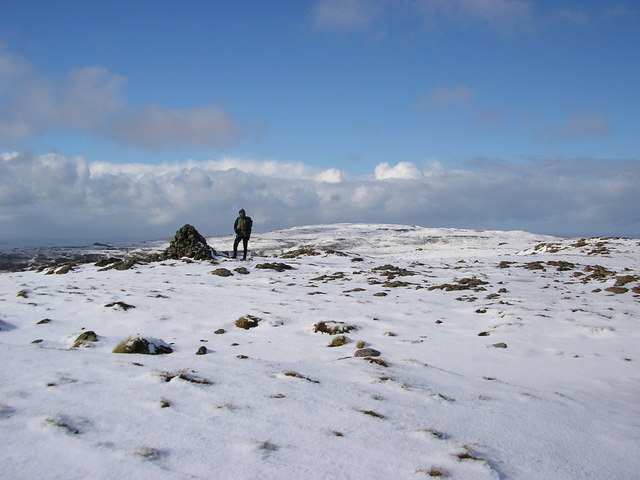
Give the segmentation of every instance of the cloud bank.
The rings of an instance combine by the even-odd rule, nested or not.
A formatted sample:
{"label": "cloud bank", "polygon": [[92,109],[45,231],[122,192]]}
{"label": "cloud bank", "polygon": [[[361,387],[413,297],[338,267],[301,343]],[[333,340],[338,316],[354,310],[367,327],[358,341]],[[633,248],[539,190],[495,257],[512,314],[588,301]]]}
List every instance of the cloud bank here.
{"label": "cloud bank", "polygon": [[0,43],[0,145],[15,145],[28,138],[38,136],[51,129],[66,129],[94,134],[119,144],[140,147],[150,150],[186,147],[223,147],[242,138],[242,130],[221,107],[214,105],[182,109],[170,108],[159,105],[148,105],[140,107],[129,105],[123,97],[122,91],[127,79],[102,67],[96,66],[73,69],[62,79],[53,79],[39,74],[25,59],[13,54]]}
{"label": "cloud bank", "polygon": [[69,158],[52,154],[36,156],[5,152],[0,158],[0,242],[21,242],[150,240],[171,237],[180,226],[190,222],[206,235],[231,234],[231,225],[239,208],[245,208],[254,219],[257,232],[299,225],[344,222],[415,224],[425,226],[521,230],[570,236],[609,235],[640,237],[640,191],[640,163],[636,160],[549,160],[518,164],[480,159],[462,169],[446,169],[436,161],[420,165],[409,162],[379,164],[371,175],[351,176],[337,169],[320,170],[301,163],[263,162],[228,159],[167,165],[145,165],[89,164],[81,158]]}

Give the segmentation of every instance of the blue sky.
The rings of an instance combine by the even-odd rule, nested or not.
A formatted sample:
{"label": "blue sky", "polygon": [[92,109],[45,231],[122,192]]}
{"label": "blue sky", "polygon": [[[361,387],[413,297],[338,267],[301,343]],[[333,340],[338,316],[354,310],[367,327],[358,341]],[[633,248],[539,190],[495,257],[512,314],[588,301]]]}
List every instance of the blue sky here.
{"label": "blue sky", "polygon": [[[437,0],[195,1],[20,1],[4,1],[0,18],[0,152],[5,152],[0,192],[0,222],[6,238],[64,236],[39,218],[46,199],[52,217],[68,213],[63,195],[54,188],[45,200],[36,192],[15,194],[11,175],[18,176],[28,192],[39,182],[26,176],[29,162],[66,168],[88,209],[98,181],[125,181],[133,203],[142,173],[154,178],[158,199],[173,215],[154,223],[108,224],[124,238],[161,234],[181,223],[179,198],[170,197],[167,164],[172,172],[204,171],[206,188],[214,188],[219,176],[234,171],[245,175],[238,186],[254,181],[266,188],[240,198],[258,214],[257,225],[265,229],[325,221],[391,221],[471,228],[514,228],[569,235],[608,234],[640,235],[640,219],[625,207],[637,198],[640,155],[640,60],[640,3],[631,1]],[[526,199],[491,194],[506,178],[512,185],[527,178],[528,189],[544,192],[552,184],[594,191],[585,209],[596,213],[577,221],[578,206],[566,206],[565,189],[547,193],[557,212],[530,218],[535,205]],[[461,208],[442,216],[450,202],[435,194],[491,181],[482,198],[467,198],[495,212],[504,201],[513,206],[501,215],[485,213],[468,218]],[[377,198],[347,216],[337,211],[358,203],[357,188],[373,193],[381,189],[410,190],[418,201],[394,203]],[[228,208],[234,213],[239,199],[214,191],[202,210]],[[274,196],[284,194],[271,183],[286,182],[289,193],[303,191],[302,208]],[[341,184],[344,190],[326,199],[317,183]],[[99,231],[90,221],[102,212],[96,209],[84,225]],[[226,233],[225,228],[209,226],[210,233]],[[100,199],[102,209],[110,208],[107,197]]]}

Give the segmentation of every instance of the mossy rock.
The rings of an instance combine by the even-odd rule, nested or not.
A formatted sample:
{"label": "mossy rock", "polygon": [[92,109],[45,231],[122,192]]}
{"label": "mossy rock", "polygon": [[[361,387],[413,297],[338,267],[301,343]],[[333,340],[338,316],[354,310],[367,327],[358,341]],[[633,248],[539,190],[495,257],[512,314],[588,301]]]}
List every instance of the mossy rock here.
{"label": "mossy rock", "polygon": [[345,336],[344,335],[340,335],[333,338],[332,339],[328,346],[329,347],[337,347],[345,345],[349,343],[349,339]]}
{"label": "mossy rock", "polygon": [[194,226],[186,224],[177,231],[172,241],[163,254],[164,259],[179,259],[185,257],[191,258],[195,260],[210,260],[214,258],[215,251],[207,243],[206,239],[198,232]]}
{"label": "mossy rock", "polygon": [[259,318],[252,315],[246,315],[239,318],[235,321],[235,326],[246,330],[257,327],[262,320]]}
{"label": "mossy rock", "polygon": [[87,347],[92,345],[90,344],[98,341],[97,334],[93,331],[87,331],[82,333],[78,336],[74,342],[71,347],[72,348]]}
{"label": "mossy rock", "polygon": [[347,333],[358,329],[358,327],[354,325],[345,324],[344,322],[328,321],[322,321],[314,324],[314,333],[326,333],[332,335]]}
{"label": "mossy rock", "polygon": [[151,341],[141,337],[130,337],[121,342],[113,349],[113,353],[130,354],[144,354],[149,355],[168,354],[173,352],[172,348],[163,341]]}
{"label": "mossy rock", "polygon": [[354,354],[355,357],[376,357],[381,355],[381,352],[375,349],[371,348],[361,348],[363,349],[358,349]]}
{"label": "mossy rock", "polygon": [[219,268],[211,272],[212,275],[215,275],[223,277],[228,277],[233,275],[231,271],[225,268]]}

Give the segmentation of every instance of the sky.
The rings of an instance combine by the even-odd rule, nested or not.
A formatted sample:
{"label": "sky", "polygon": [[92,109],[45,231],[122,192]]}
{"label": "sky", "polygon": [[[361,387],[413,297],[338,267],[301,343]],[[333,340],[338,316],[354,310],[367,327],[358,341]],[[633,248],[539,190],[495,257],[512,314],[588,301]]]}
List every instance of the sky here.
{"label": "sky", "polygon": [[129,2],[5,0],[0,17],[0,245],[24,242],[132,241],[170,237],[183,224],[192,223],[205,235],[228,234],[239,207],[248,210],[257,232],[305,224],[347,222],[416,224],[423,226],[514,230],[570,236],[640,236],[640,62],[636,51],[640,41],[640,1],[462,0],[139,1]]}

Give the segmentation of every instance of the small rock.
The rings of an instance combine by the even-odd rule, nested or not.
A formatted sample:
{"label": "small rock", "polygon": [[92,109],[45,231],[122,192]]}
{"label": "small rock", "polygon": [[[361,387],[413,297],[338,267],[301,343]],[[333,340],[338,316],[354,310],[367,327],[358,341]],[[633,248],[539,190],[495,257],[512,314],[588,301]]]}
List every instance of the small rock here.
{"label": "small rock", "polygon": [[248,330],[248,329],[257,327],[261,319],[252,315],[245,315],[245,316],[238,318],[235,322],[236,327]]}
{"label": "small rock", "polygon": [[507,348],[507,344],[502,342],[498,343],[496,343],[492,345],[496,348]]}
{"label": "small rock", "polygon": [[46,318],[36,323],[39,325],[46,324],[47,324],[51,322],[52,320],[48,318]]}
{"label": "small rock", "polygon": [[226,333],[226,330],[221,328],[219,329],[218,329],[213,333],[215,334],[219,334],[217,335],[224,334]]}
{"label": "small rock", "polygon": [[356,357],[367,357],[371,356],[375,357],[381,355],[381,352],[375,349],[371,348],[363,348],[358,350],[354,353],[355,358]]}
{"label": "small rock", "polygon": [[231,271],[225,268],[219,268],[211,272],[212,275],[215,275],[223,277],[228,277],[233,275]]}
{"label": "small rock", "polygon": [[90,343],[98,341],[97,334],[93,331],[87,331],[80,334],[76,339],[70,348],[78,348],[82,346],[90,346]]}
{"label": "small rock", "polygon": [[201,346],[196,353],[196,355],[203,355],[207,354],[207,347],[205,346]]}
{"label": "small rock", "polygon": [[333,338],[328,346],[329,347],[336,347],[345,345],[345,344],[349,343],[349,341],[347,337],[342,335],[340,335]]}

